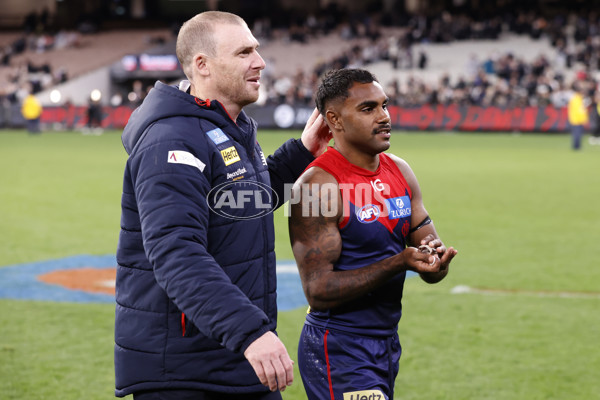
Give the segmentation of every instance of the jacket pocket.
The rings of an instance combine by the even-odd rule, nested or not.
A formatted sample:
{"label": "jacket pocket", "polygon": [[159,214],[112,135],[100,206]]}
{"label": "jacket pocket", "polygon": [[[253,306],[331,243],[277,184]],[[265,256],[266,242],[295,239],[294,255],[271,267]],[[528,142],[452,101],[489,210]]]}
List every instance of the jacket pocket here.
{"label": "jacket pocket", "polygon": [[180,319],[181,327],[181,336],[184,337],[191,337],[197,334],[198,330],[195,326],[192,321],[188,319],[184,313],[181,313],[181,321]]}

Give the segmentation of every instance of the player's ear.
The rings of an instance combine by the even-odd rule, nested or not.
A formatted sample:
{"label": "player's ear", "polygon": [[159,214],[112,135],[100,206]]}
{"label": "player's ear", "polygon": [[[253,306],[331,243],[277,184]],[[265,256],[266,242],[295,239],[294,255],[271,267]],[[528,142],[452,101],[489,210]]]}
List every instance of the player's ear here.
{"label": "player's ear", "polygon": [[341,130],[342,128],[341,122],[339,116],[334,110],[330,109],[328,109],[325,114],[325,119],[327,124],[333,132],[333,130]]}
{"label": "player's ear", "polygon": [[208,76],[210,71],[207,62],[208,59],[206,55],[202,53],[198,53],[194,56],[193,61],[194,68],[200,75],[204,76]]}

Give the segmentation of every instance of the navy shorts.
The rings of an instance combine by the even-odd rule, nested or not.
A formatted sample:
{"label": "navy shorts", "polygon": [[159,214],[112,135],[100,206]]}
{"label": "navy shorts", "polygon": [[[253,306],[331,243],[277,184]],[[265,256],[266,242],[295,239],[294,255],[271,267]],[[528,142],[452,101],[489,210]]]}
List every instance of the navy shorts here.
{"label": "navy shorts", "polygon": [[298,364],[308,400],[383,400],[393,399],[394,383],[398,373],[401,348],[397,334],[387,337],[375,337],[363,336],[331,329],[326,329],[305,324],[301,333],[298,351]]}

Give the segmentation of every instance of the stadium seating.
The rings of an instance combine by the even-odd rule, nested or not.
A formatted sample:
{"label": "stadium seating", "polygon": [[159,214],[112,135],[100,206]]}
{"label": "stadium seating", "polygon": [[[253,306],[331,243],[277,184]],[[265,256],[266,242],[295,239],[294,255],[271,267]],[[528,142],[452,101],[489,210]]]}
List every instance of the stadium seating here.
{"label": "stadium seating", "polygon": [[[378,61],[372,64],[364,66],[377,75],[380,81],[385,84],[397,77],[404,81],[409,74],[432,84],[437,83],[442,74],[448,74],[453,81],[468,74],[468,62],[475,55],[478,62],[482,62],[488,57],[495,57],[501,54],[511,53],[527,62],[531,62],[541,54],[552,60],[556,57],[556,51],[546,39],[534,40],[527,36],[512,34],[505,34],[498,40],[465,40],[448,43],[418,43],[413,46],[413,53],[415,60],[420,51],[426,52],[428,59],[427,69],[419,70],[416,65],[410,69],[394,69],[389,61]],[[343,40],[337,33],[313,39],[307,44],[277,39],[261,45],[260,51],[262,55],[271,65],[272,73],[276,76],[291,74],[300,69],[310,72],[319,61],[330,59],[355,45],[368,46],[368,39]],[[384,37],[400,33],[400,29],[387,29],[382,32]]]}
{"label": "stadium seating", "polygon": [[[75,34],[79,37],[67,47],[59,48],[52,48],[43,52],[38,51],[29,47],[23,52],[12,56],[10,62],[10,66],[0,68],[0,81],[3,85],[9,82],[9,76],[14,75],[19,67],[30,63],[35,66],[48,65],[51,71],[55,72],[64,69],[69,80],[108,66],[127,54],[134,54],[142,52],[156,45],[156,38],[170,39],[172,35],[168,29],[160,29],[158,30],[120,30],[100,32],[92,34]],[[5,47],[24,35],[17,33],[1,33],[0,38],[0,46]],[[51,83],[44,85],[42,89],[49,89],[57,82],[53,79]]]}

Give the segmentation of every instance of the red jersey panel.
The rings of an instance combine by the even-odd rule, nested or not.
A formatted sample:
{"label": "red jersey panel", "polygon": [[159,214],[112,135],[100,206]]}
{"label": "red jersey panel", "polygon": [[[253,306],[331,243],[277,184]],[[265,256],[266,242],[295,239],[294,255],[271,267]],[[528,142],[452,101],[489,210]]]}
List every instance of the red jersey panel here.
{"label": "red jersey panel", "polygon": [[[342,240],[342,252],[333,269],[340,270],[349,270],[363,267],[401,252],[406,246],[411,220],[411,202],[412,192],[400,170],[392,159],[384,153],[379,154],[380,165],[375,172],[366,170],[350,163],[336,149],[330,149],[308,166],[321,168],[332,175],[338,183],[344,207],[344,217],[339,226]],[[307,322],[320,326],[331,327],[358,333],[376,335],[387,335],[397,331],[397,324],[401,316],[401,300],[405,273],[401,273],[383,286],[363,297],[338,308],[322,312],[311,311],[307,318]]]}

